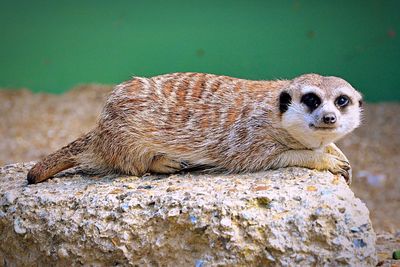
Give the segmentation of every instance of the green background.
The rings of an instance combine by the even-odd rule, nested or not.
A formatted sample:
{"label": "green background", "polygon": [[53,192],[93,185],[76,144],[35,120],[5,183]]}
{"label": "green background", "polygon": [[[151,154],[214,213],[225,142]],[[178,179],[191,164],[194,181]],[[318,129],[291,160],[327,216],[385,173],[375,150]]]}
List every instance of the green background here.
{"label": "green background", "polygon": [[0,1],[0,87],[15,88],[27,87],[34,91],[63,92],[78,84],[85,83],[118,83],[129,78],[133,75],[148,76],[170,72],[189,71],[216,73],[251,79],[291,78],[302,73],[314,72],[326,75],[340,76],[346,79],[364,94],[369,101],[400,101],[400,1],[365,0],[361,1],[238,1],[219,0],[187,1],[170,0],[132,1],[71,1]]}

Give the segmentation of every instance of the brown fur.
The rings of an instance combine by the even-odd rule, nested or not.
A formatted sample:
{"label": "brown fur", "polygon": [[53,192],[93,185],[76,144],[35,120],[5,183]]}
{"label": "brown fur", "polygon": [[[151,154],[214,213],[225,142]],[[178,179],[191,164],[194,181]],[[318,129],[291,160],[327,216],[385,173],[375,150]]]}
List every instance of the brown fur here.
{"label": "brown fur", "polygon": [[[89,164],[95,168],[139,176],[149,172],[172,173],[180,170],[184,164],[191,166],[207,166],[211,169],[232,172],[249,172],[288,166],[302,166],[310,168],[327,169],[337,173],[345,172],[348,168],[345,158],[341,157],[341,161],[333,161],[331,152],[316,154],[299,142],[282,127],[278,101],[280,93],[284,90],[292,90],[293,82],[300,83],[322,84],[324,77],[317,75],[304,75],[296,80],[254,81],[200,73],[176,73],[147,78],[136,77],[117,86],[108,98],[97,126],[93,131],[46,157],[32,168],[28,174],[28,183],[35,183],[43,181],[60,171],[79,164]],[[309,161],[302,159],[300,152],[295,155],[290,154],[292,150],[301,151],[309,151]],[[318,155],[326,162],[320,165]]]}

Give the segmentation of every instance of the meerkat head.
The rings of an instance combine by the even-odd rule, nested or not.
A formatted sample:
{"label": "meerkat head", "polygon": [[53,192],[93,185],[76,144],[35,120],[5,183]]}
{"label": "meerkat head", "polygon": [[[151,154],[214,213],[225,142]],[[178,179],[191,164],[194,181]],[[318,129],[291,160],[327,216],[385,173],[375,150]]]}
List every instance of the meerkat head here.
{"label": "meerkat head", "polygon": [[326,77],[315,74],[305,74],[294,79],[287,88],[282,91],[279,97],[279,108],[281,113],[282,123],[282,127],[287,130],[290,135],[305,146],[309,148],[319,148],[336,141],[359,126],[361,118],[361,112],[362,98],[361,94],[352,87],[349,83],[342,79],[337,77]]}

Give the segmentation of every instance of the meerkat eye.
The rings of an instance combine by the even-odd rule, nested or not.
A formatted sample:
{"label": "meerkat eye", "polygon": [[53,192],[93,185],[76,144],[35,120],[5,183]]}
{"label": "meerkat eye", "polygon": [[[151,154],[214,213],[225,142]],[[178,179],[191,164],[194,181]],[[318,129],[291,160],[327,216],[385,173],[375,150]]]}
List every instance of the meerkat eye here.
{"label": "meerkat eye", "polygon": [[342,108],[348,105],[350,101],[350,100],[347,96],[343,95],[339,96],[335,101],[335,103],[337,106]]}
{"label": "meerkat eye", "polygon": [[321,100],[316,94],[312,93],[308,93],[304,95],[303,95],[301,99],[301,102],[305,104],[311,111],[315,110],[321,103]]}

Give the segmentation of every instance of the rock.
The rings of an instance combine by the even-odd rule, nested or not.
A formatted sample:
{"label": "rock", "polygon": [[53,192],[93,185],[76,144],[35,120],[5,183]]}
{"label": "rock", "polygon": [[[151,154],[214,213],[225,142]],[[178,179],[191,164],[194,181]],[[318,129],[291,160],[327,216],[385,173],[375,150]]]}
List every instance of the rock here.
{"label": "rock", "polygon": [[78,265],[93,266],[128,265],[163,266],[214,266],[218,265],[273,266],[375,266],[377,262],[375,247],[375,234],[372,228],[367,208],[353,193],[341,178],[328,173],[298,168],[289,168],[265,172],[236,175],[210,175],[188,174],[165,176],[146,176],[141,178],[122,176],[90,177],[69,171],[41,184],[27,185],[25,176],[32,163],[8,165],[0,169],[0,266],[39,266],[44,265],[65,266]]}

